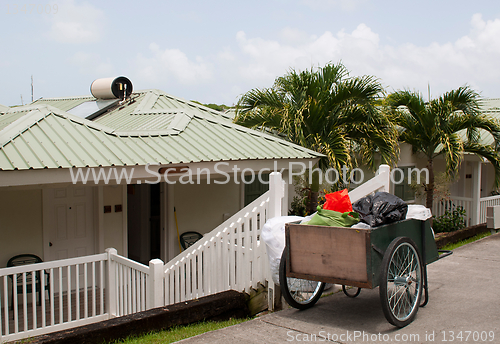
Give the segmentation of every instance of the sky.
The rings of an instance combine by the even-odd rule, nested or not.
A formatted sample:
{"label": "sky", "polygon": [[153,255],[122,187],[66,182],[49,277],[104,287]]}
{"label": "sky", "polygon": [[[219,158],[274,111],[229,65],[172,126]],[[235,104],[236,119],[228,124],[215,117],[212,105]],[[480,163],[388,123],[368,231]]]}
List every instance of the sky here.
{"label": "sky", "polygon": [[90,86],[95,79],[116,76],[127,76],[132,82],[135,90],[156,88],[175,96],[204,103],[234,105],[240,96],[251,89],[271,87],[275,79],[291,69],[302,70],[342,61],[352,76],[372,75],[379,79],[388,92],[403,89],[418,90],[425,97],[434,97],[467,84],[486,98],[500,97],[500,5],[499,1],[427,0],[307,0],[199,1],[195,0],[135,1],[91,1],[67,0],[30,2],[2,0],[0,8],[0,104],[10,106],[31,102],[31,79],[33,75],[34,99],[88,95]]}

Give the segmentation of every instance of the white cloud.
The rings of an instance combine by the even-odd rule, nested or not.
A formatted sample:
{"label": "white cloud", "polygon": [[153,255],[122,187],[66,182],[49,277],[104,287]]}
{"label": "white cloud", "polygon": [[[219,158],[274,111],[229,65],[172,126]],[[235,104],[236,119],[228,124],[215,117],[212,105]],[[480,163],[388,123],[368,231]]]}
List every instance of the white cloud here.
{"label": "white cloud", "polygon": [[[380,38],[364,24],[360,24],[351,34],[341,31],[335,35],[328,31],[319,36],[308,36],[307,40],[300,39],[300,44],[283,43],[276,41],[259,38],[247,38],[246,34],[241,31],[237,33],[236,40],[240,48],[240,59],[249,61],[239,67],[241,76],[258,80],[269,80],[281,75],[289,68],[302,69],[324,64],[331,61],[336,62],[340,60],[349,60],[349,56],[357,57],[368,54],[376,56]],[[296,31],[296,35],[304,37],[306,33]]]}
{"label": "white cloud", "polygon": [[182,84],[191,84],[203,82],[212,78],[212,71],[211,67],[203,58],[198,56],[193,59],[189,59],[185,53],[178,49],[161,49],[159,45],[152,42],[149,46],[150,53],[146,56],[139,54],[136,59],[136,64],[140,75],[146,79],[153,82],[166,79],[168,82],[172,79]]}
{"label": "white cloud", "polygon": [[78,3],[74,0],[63,0],[57,2],[58,8],[58,13],[46,17],[51,21],[51,27],[49,33],[49,37],[59,42],[66,43],[91,43],[99,41],[104,31],[105,16],[103,11],[86,2]]}
{"label": "white cloud", "polygon": [[370,74],[380,78],[383,83],[388,86],[388,91],[406,87],[426,92],[429,83],[434,96],[467,83],[481,91],[486,89],[491,91],[485,96],[496,96],[490,92],[497,89],[496,85],[500,76],[500,70],[497,66],[500,59],[500,19],[484,21],[479,13],[472,17],[469,34],[446,43],[431,43],[425,46],[419,46],[409,43],[398,45],[382,45],[379,36],[363,23],[359,24],[356,29],[349,33],[342,30],[335,34],[327,31],[318,36],[310,36],[306,39],[291,40],[289,32],[303,39],[305,33],[292,29],[286,29],[283,41],[265,39],[258,37],[248,37],[242,30],[235,35],[239,49],[233,53],[238,63],[234,65],[235,70],[234,79],[239,78],[255,84],[271,86],[276,77],[284,74],[289,68],[302,69],[327,63],[342,61],[352,71],[352,75]]}
{"label": "white cloud", "polygon": [[410,43],[396,44],[382,43],[378,33],[361,22],[353,31],[324,32],[314,35],[292,28],[286,28],[279,32],[277,40],[258,37],[251,37],[243,31],[236,32],[233,45],[225,46],[209,55],[199,56],[190,56],[181,50],[161,47],[151,42],[148,52],[137,56],[134,60],[137,78],[147,87],[153,84],[163,89],[185,90],[187,96],[210,102],[217,101],[232,104],[243,93],[255,87],[270,87],[276,78],[283,75],[291,68],[299,70],[323,65],[327,63],[342,61],[354,76],[368,74],[379,78],[389,92],[395,89],[407,88],[419,90],[425,95],[430,84],[433,97],[467,83],[487,97],[499,97],[498,85],[500,70],[497,66],[500,59],[500,19],[484,21],[480,14],[472,16],[469,34],[462,37],[456,37],[445,43],[430,43],[426,45],[417,45]]}

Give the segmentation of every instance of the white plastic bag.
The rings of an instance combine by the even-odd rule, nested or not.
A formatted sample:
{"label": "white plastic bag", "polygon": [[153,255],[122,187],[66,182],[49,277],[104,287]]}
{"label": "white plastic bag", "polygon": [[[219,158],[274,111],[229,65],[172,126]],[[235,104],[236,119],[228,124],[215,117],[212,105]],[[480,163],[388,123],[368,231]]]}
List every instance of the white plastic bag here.
{"label": "white plastic bag", "polygon": [[369,229],[373,228],[372,227],[366,223],[362,222],[358,222],[360,223],[355,224],[349,228]]}
{"label": "white plastic bag", "polygon": [[414,219],[426,221],[425,220],[432,217],[432,215],[431,210],[422,205],[408,205],[407,216],[406,214],[406,219]]}
{"label": "white plastic bag", "polygon": [[283,216],[269,219],[263,226],[261,236],[266,245],[266,248],[273,280],[277,284],[279,284],[279,267],[281,258],[285,245],[285,224],[292,222],[301,221],[304,217],[294,216]]}

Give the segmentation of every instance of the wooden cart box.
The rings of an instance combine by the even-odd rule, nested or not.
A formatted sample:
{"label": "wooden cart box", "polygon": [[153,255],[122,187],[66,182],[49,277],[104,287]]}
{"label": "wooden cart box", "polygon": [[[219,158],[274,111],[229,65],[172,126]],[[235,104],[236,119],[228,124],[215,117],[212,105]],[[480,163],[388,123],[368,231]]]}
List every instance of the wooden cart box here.
{"label": "wooden cart box", "polygon": [[425,248],[427,265],[436,260],[438,255],[429,221],[421,221],[412,219],[398,222],[370,229],[358,229],[346,227],[335,227],[292,224],[287,224],[285,229],[286,235],[287,257],[286,262],[287,276],[298,278],[353,286],[363,288],[374,288],[379,285],[380,267],[384,252],[394,238],[403,236],[412,239],[422,253],[422,231],[425,231]]}

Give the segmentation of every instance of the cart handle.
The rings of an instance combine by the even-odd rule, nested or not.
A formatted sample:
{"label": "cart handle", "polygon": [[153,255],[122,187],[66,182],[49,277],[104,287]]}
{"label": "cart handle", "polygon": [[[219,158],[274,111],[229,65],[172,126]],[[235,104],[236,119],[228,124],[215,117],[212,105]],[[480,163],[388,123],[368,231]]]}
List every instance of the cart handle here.
{"label": "cart handle", "polygon": [[443,253],[440,255],[438,255],[438,259],[441,259],[446,257],[454,253],[452,252],[454,251],[448,250],[438,250],[438,253]]}

